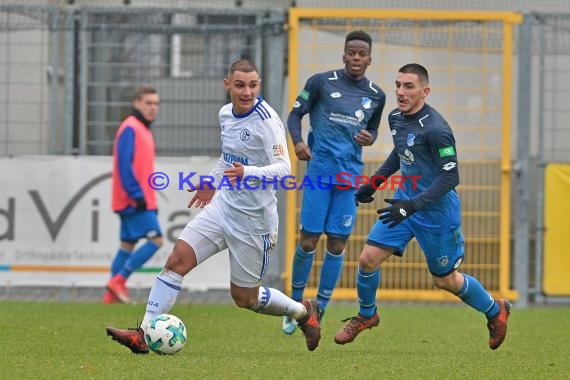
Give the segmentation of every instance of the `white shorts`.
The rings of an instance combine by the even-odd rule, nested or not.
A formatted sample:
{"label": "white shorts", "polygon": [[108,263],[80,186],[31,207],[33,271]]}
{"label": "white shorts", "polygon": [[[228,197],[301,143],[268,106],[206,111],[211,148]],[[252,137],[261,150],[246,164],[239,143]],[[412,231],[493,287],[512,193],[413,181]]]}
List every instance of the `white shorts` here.
{"label": "white shorts", "polygon": [[227,224],[216,208],[211,206],[206,208],[187,224],[179,237],[193,248],[196,255],[198,265],[219,252],[228,249],[230,262],[230,279],[233,284],[242,287],[254,287],[259,286],[268,268],[271,254],[277,242],[277,229],[269,233],[261,235],[253,235],[242,232]]}

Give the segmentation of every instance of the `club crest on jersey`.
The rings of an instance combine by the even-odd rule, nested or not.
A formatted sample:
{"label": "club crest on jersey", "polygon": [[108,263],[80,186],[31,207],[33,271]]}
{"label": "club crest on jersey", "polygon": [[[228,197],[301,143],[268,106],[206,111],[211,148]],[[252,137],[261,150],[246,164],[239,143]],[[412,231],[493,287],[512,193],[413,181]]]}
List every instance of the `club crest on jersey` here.
{"label": "club crest on jersey", "polygon": [[415,135],[410,133],[409,135],[408,133],[407,140],[407,145],[411,147],[412,146],[414,145],[414,141],[416,136]]}
{"label": "club crest on jersey", "polygon": [[361,101],[361,105],[362,105],[364,109],[370,109],[371,107],[371,99],[367,97],[362,97]]}
{"label": "club crest on jersey", "polygon": [[244,141],[248,141],[251,135],[251,132],[246,128],[244,128],[240,133],[240,140],[246,142]]}
{"label": "club crest on jersey", "polygon": [[447,265],[449,263],[449,259],[447,255],[446,255],[439,257],[436,259],[438,263],[438,265],[443,267]]}

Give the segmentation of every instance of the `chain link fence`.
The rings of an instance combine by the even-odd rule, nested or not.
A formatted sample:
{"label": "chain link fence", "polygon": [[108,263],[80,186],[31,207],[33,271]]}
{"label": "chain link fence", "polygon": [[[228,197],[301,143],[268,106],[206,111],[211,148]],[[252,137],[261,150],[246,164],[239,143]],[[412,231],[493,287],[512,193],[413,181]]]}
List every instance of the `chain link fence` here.
{"label": "chain link fence", "polygon": [[121,121],[130,111],[134,91],[142,84],[154,84],[161,94],[161,109],[155,124],[157,154],[162,156],[219,155],[219,131],[217,112],[228,100],[222,81],[231,62],[239,58],[248,58],[256,62],[267,85],[263,95],[280,107],[285,71],[285,31],[286,10],[203,9],[109,7],[73,7],[0,5],[0,49],[4,51],[0,67],[0,110],[3,121],[0,125],[0,156],[24,154],[72,154],[111,155],[114,135]]}
{"label": "chain link fence", "polygon": [[62,16],[58,7],[43,6],[0,5],[0,78],[0,156],[24,153],[29,154],[45,154],[51,151],[57,139],[58,114],[57,109],[58,87],[61,79],[58,61],[59,40],[57,31],[62,25]]}
{"label": "chain link fence", "polygon": [[[156,86],[161,93],[161,110],[155,125],[158,156],[219,155],[218,108],[228,101],[222,82],[227,66],[235,59],[248,56],[258,64],[263,78],[263,94],[283,115],[288,111],[284,97],[287,87],[287,12],[289,7],[416,9],[437,9],[499,11],[525,11],[525,19],[530,25],[530,34],[523,34],[519,26],[514,31],[513,50],[520,63],[512,66],[515,74],[522,59],[528,61],[530,74],[513,83],[513,92],[521,95],[513,103],[513,143],[517,148],[512,158],[517,168],[529,158],[526,176],[515,172],[521,179],[518,189],[512,192],[512,203],[517,213],[526,203],[530,212],[514,218],[515,266],[507,269],[526,280],[514,285],[518,289],[525,288],[531,300],[560,298],[546,295],[543,288],[544,234],[547,229],[543,219],[545,202],[544,171],[551,162],[570,162],[570,133],[565,121],[570,113],[566,100],[570,91],[570,3],[562,0],[531,1],[496,0],[408,2],[356,0],[349,4],[335,0],[244,0],[240,1],[216,0],[201,4],[184,0],[166,0],[158,7],[151,1],[32,0],[25,2],[3,2],[0,8],[0,157],[51,154],[109,155],[114,134],[121,120],[130,110],[133,90],[144,82]],[[426,63],[440,89],[430,97],[455,127],[463,158],[498,160],[502,148],[495,143],[493,129],[502,124],[496,117],[501,100],[497,90],[500,78],[496,53],[503,43],[501,27],[487,29],[476,23],[453,24],[437,21],[371,20],[369,24],[351,24],[350,28],[365,27],[375,32],[375,39],[394,49],[385,53],[397,59],[403,47],[415,46],[419,58],[427,57],[424,52],[457,50],[453,61],[444,66],[445,55]],[[477,165],[463,177],[465,202],[468,207],[480,201],[492,208],[496,197],[484,196],[481,187],[489,177],[496,182],[501,174],[496,164],[484,179]],[[382,85],[392,83],[396,65],[376,54],[369,74]],[[331,60],[304,68],[310,73],[336,65],[339,58],[336,42]],[[330,35],[343,36],[346,27],[329,19],[324,21]],[[477,214],[478,222],[468,221],[465,229],[498,227]],[[465,87],[477,88],[476,94],[468,97],[469,90],[459,91],[458,74],[466,78]],[[488,60],[477,61],[471,52],[485,50]],[[304,60],[314,53],[307,44],[300,52]],[[496,269],[488,280],[496,286],[498,277]],[[385,146],[372,158],[384,157]],[[525,119],[529,122],[526,136],[522,126]],[[484,257],[490,249],[482,249],[478,255]],[[525,241],[528,246],[517,247],[517,241]],[[528,106],[524,105],[524,94],[529,94]],[[418,274],[419,283],[427,282]]]}
{"label": "chain link fence", "polygon": [[[564,260],[565,247],[560,247],[560,240],[548,235],[568,236],[563,221],[548,218],[548,209],[568,209],[567,194],[556,194],[550,191],[546,172],[549,165],[556,164],[568,168],[570,163],[570,129],[567,124],[570,113],[570,106],[566,100],[570,95],[570,14],[529,13],[527,17],[532,29],[531,58],[533,65],[532,75],[533,81],[530,85],[531,100],[530,115],[531,120],[529,146],[531,160],[530,175],[531,191],[529,197],[532,204],[536,205],[536,211],[531,214],[531,231],[535,241],[529,245],[529,249],[534,248],[534,258],[530,255],[531,268],[530,273],[534,282],[531,286],[533,299],[540,302],[570,302],[569,287],[560,283],[566,282],[565,274],[570,267],[570,260]],[[563,171],[556,176],[564,175]],[[557,286],[547,286],[553,283]]]}

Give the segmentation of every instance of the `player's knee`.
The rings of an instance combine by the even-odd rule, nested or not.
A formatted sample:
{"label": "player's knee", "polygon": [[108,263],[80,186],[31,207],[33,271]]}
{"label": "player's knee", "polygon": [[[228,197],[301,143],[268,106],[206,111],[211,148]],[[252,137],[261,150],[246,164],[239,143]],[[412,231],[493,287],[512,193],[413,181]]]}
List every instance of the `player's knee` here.
{"label": "player's knee", "polygon": [[340,239],[336,238],[328,238],[327,243],[327,251],[334,255],[340,255],[344,252],[345,246],[345,240]]}
{"label": "player's knee", "polygon": [[435,287],[441,289],[445,290],[445,283],[439,277],[433,276],[433,283]]}
{"label": "player's knee", "polygon": [[253,310],[255,311],[258,302],[257,297],[252,297],[247,295],[241,294],[236,294],[232,293],[232,297],[235,304],[237,306],[241,308]]}
{"label": "player's knee", "polygon": [[370,256],[362,254],[361,254],[359,262],[359,268],[366,272],[372,272],[376,270],[378,266],[378,265],[375,260],[373,260]]}
{"label": "player's knee", "polygon": [[311,236],[309,237],[303,237],[301,238],[299,243],[301,248],[304,252],[311,252],[315,250],[319,239],[318,237]]}
{"label": "player's knee", "polygon": [[378,247],[366,244],[364,247],[359,260],[359,266],[363,271],[368,272],[372,272],[376,270],[384,261],[392,255],[392,252]]}
{"label": "player's knee", "polygon": [[167,261],[164,267],[168,269],[184,276],[197,265],[197,259],[194,251],[192,247],[185,242],[178,240],[175,244],[173,250],[167,260]]}
{"label": "player's knee", "polygon": [[435,287],[455,293],[460,287],[457,282],[456,271],[442,277],[438,276],[432,276],[434,285]]}
{"label": "player's knee", "polygon": [[253,302],[250,301],[252,300],[246,299],[234,299],[234,301],[235,305],[241,308],[248,309],[248,310],[257,311],[257,301]]}

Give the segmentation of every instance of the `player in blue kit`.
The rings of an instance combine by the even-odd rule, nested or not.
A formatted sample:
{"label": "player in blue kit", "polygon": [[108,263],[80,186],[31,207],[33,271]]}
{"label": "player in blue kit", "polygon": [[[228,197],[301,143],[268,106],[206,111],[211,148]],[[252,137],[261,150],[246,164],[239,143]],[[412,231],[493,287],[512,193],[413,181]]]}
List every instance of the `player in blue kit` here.
{"label": "player in blue kit", "polygon": [[[362,156],[362,146],[369,146],[375,141],[385,101],[385,93],[364,75],[371,62],[371,37],[363,31],[352,31],[345,38],[343,60],[344,68],[316,74],[309,78],[291,110],[287,123],[297,158],[307,162],[307,176],[315,186],[304,190],[300,219],[301,231],[293,262],[292,281],[292,298],[301,302],[312,265],[318,240],[323,232],[327,235],[327,244],[323,259],[317,297],[322,317],[342,272],[345,244],[352,231],[356,212],[354,201],[354,177],[361,174],[363,165]],[[307,143],[303,142],[301,120],[308,113],[311,128]],[[296,330],[295,320],[285,316],[282,328],[285,333],[291,334]],[[339,175],[351,180],[352,186],[339,181]],[[342,190],[334,185],[342,185]]]}
{"label": "player in blue kit", "polygon": [[357,279],[357,287],[360,310],[335,336],[335,343],[342,344],[352,342],[361,331],[377,326],[379,322],[376,304],[376,293],[380,280],[380,265],[392,255],[401,256],[408,242],[415,237],[424,252],[435,286],[456,295],[465,303],[486,316],[489,333],[489,347],[496,350],[506,338],[507,322],[511,306],[507,299],[494,300],[477,279],[457,270],[464,257],[464,241],[461,230],[460,200],[455,188],[459,183],[458,163],[454,136],[452,130],[440,114],[425,102],[430,90],[427,70],[422,65],[411,63],[400,68],[396,81],[397,108],[389,114],[389,123],[395,148],[375,174],[376,180],[359,188],[356,194],[356,204],[372,202],[374,193],[383,180],[399,170],[404,178],[416,178],[415,182],[407,181],[397,189],[394,198],[385,200],[390,206],[378,210],[379,218],[371,230],[360,257]]}

